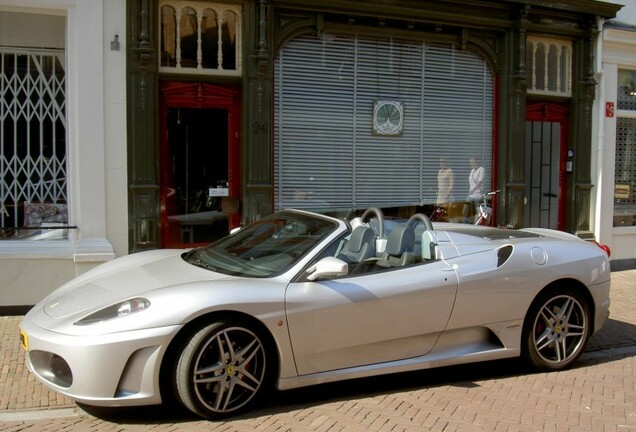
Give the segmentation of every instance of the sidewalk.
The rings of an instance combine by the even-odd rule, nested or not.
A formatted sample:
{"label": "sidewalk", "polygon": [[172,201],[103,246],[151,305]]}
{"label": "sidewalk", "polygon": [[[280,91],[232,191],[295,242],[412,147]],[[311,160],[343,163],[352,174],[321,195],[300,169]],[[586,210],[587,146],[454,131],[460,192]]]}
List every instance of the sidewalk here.
{"label": "sidewalk", "polygon": [[610,317],[608,321],[601,331],[590,339],[587,347],[587,351],[595,351],[603,349],[608,349],[627,346],[636,346],[636,269],[612,273],[612,284],[610,294],[611,303],[610,310]]}
{"label": "sidewalk", "polygon": [[[18,334],[18,327],[22,317],[0,317],[0,360],[1,364],[0,379],[0,413],[16,411],[54,409],[66,408],[73,409],[77,406],[69,399],[49,390],[34,379],[33,375],[28,372],[24,364],[24,353],[19,345]],[[611,314],[610,319],[601,332],[590,339],[585,357],[599,355],[612,356],[613,349],[618,355],[626,347],[636,347],[636,269],[612,273],[611,308]]]}

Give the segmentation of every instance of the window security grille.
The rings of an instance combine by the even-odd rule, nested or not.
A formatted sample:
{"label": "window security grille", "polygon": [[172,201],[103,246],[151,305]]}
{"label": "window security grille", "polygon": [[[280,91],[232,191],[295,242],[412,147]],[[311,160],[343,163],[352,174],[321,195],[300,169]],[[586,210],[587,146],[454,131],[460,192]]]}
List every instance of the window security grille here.
{"label": "window security grille", "polygon": [[617,86],[616,135],[614,210],[614,227],[631,226],[636,226],[636,70],[619,69]]}
{"label": "window security grille", "polygon": [[618,118],[617,123],[615,173],[614,218],[614,226],[632,226],[636,225],[636,118]]}
{"label": "window security grille", "polygon": [[66,225],[68,221],[67,207],[66,128],[66,98],[64,58],[64,50],[33,50],[21,48],[0,48],[0,238],[6,238],[18,228],[27,227],[31,224],[42,226],[47,222]]}

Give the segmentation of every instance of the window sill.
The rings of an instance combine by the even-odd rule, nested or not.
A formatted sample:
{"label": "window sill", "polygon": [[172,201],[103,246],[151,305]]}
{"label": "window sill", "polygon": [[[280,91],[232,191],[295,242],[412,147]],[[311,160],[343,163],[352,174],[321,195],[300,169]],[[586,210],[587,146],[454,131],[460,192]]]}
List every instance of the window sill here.
{"label": "window sill", "polygon": [[115,258],[114,248],[109,241],[105,239],[84,239],[77,241],[66,239],[64,240],[45,240],[35,241],[23,240],[19,241],[9,240],[4,240],[0,242],[0,259],[61,259],[72,260],[77,263],[102,262],[108,261]]}
{"label": "window sill", "polygon": [[620,227],[614,226],[613,229],[615,235],[626,234],[636,234],[636,226],[624,226]]}

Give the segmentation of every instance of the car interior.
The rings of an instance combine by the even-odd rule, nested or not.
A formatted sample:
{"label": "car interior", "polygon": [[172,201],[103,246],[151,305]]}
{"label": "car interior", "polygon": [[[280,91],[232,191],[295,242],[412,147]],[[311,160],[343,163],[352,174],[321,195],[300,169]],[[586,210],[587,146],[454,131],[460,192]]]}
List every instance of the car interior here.
{"label": "car interior", "polygon": [[[350,222],[353,228],[351,235],[339,249],[335,256],[349,265],[349,274],[356,274],[380,271],[404,267],[415,264],[433,261],[438,258],[437,247],[437,240],[428,217],[422,214],[415,214],[406,221],[393,219],[385,221],[380,209],[374,209],[370,212],[366,212],[360,217],[355,218]],[[384,235],[385,229],[388,234]]]}

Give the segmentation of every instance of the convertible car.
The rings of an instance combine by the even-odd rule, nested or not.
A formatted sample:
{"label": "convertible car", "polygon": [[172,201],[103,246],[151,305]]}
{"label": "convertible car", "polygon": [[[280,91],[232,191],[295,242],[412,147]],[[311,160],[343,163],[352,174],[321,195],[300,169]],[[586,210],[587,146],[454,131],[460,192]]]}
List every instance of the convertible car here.
{"label": "convertible car", "polygon": [[607,251],[567,233],[541,229],[510,230],[454,224],[434,224],[422,213],[403,220],[385,218],[380,210],[373,208],[348,221],[298,210],[285,210],[269,216],[206,247],[189,250],[156,250],[125,256],[103,264],[59,288],[33,308],[21,323],[21,342],[26,351],[26,364],[36,377],[51,388],[83,404],[103,406],[149,405],[176,400],[200,417],[216,419],[248,410],[272,386],[282,390],[339,380],[520,356],[536,369],[551,371],[569,367],[581,354],[589,337],[603,326],[609,314],[610,269]]}

